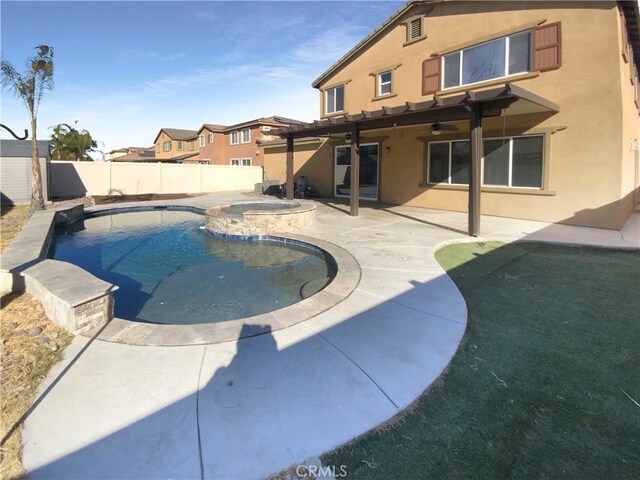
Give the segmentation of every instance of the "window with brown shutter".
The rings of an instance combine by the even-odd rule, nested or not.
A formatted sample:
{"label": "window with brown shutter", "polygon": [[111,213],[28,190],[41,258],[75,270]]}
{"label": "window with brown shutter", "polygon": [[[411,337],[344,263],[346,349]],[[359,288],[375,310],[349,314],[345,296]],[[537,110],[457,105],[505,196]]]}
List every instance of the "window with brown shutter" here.
{"label": "window with brown shutter", "polygon": [[561,37],[560,22],[539,26],[533,30],[533,39],[532,46],[533,60],[532,64],[535,71],[544,71],[560,67],[561,63]]}
{"label": "window with brown shutter", "polygon": [[429,95],[440,90],[440,65],[442,62],[442,57],[439,56],[434,58],[429,58],[422,63],[422,95]]}
{"label": "window with brown shutter", "polygon": [[423,75],[422,88],[422,94],[427,95],[432,94],[440,90],[441,82],[441,56],[436,56],[438,57],[428,59],[423,61],[423,67],[422,71]]}

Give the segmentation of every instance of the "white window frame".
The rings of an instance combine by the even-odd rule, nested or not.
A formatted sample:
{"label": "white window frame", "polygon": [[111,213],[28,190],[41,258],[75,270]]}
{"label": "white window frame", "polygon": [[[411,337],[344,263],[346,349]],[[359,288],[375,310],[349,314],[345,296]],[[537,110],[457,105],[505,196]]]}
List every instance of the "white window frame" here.
{"label": "white window frame", "polygon": [[252,159],[249,157],[244,157],[240,159],[241,162],[241,166],[252,166]]}
{"label": "white window frame", "polygon": [[[378,89],[377,94],[380,97],[389,95],[393,94],[393,69],[389,69],[384,71],[377,74],[377,84]],[[381,82],[382,75],[387,73],[391,74],[390,75],[390,80],[387,82]],[[390,89],[388,93],[382,93],[382,85],[389,85]]]}
{"label": "white window frame", "polygon": [[[325,110],[325,114],[330,115],[339,113],[344,112],[344,108],[346,100],[346,84],[342,84],[326,89],[324,92],[325,102],[324,100]],[[339,88],[343,88],[343,107],[340,111],[336,109],[337,105],[337,96],[334,91],[334,105],[332,106],[333,110],[331,112],[329,109],[329,92],[333,90],[337,90]]]}
{"label": "white window frame", "polygon": [[[251,129],[249,128],[244,128],[240,130],[240,143],[244,144],[252,142],[251,141]],[[245,138],[246,135],[246,140]]]}
{"label": "white window frame", "polygon": [[209,134],[208,132],[208,143],[210,144],[214,143],[214,135],[211,131]]}
{"label": "white window frame", "polygon": [[[235,145],[239,144],[239,131],[237,130],[230,132],[230,143],[231,145]],[[234,140],[235,138],[235,142]]]}
{"label": "white window frame", "polygon": [[199,147],[201,148],[205,147],[205,136],[203,135],[199,135]]}
{"label": "white window frame", "polygon": [[170,141],[165,141],[164,143],[163,141],[162,148],[165,153],[166,152],[171,151],[172,142]]}
{"label": "white window frame", "polygon": [[[484,184],[484,163],[485,159],[483,155],[481,159],[481,183],[482,187],[509,189],[513,188],[518,189],[528,189],[534,191],[544,190],[546,163],[548,160],[546,157],[546,136],[543,134],[533,134],[529,135],[517,135],[501,137],[488,137],[482,139],[483,145],[485,140],[501,140],[505,139],[509,141],[508,185]],[[522,138],[529,138],[532,137],[542,137],[542,156],[541,187],[516,186],[512,186],[513,143],[513,139]],[[426,171],[426,183],[430,185],[441,185],[468,186],[468,183],[451,183],[452,152],[451,144],[455,142],[469,142],[469,139],[451,139],[453,140],[431,141],[428,144]],[[443,144],[445,143],[450,144],[449,148],[448,169],[448,173],[447,182],[432,183],[430,177],[431,148],[433,144]]]}
{"label": "white window frame", "polygon": [[230,165],[235,166],[240,166],[240,158],[230,158]]}
{"label": "white window frame", "polygon": [[[496,38],[444,54],[441,58],[441,89],[444,90],[459,88],[465,86],[478,84],[525,74],[531,71],[531,64],[533,60],[531,56],[531,48],[529,51],[529,66],[528,70],[515,73],[509,75],[509,63],[510,41],[510,37],[516,36],[528,33],[530,37],[530,42],[533,42],[533,33],[530,29],[501,37]],[[467,83],[463,83],[464,51],[472,48],[498,41],[505,38],[505,54],[504,69],[505,75],[497,77],[481,80],[477,82]],[[445,57],[455,53],[460,53],[458,84],[449,87],[445,87]]]}
{"label": "white window frame", "polygon": [[184,149],[184,141],[180,140],[178,140],[177,143],[177,150],[179,151],[183,151]]}
{"label": "white window frame", "polygon": [[187,143],[189,143],[189,149],[190,151],[194,151],[195,149],[195,140],[191,140]]}

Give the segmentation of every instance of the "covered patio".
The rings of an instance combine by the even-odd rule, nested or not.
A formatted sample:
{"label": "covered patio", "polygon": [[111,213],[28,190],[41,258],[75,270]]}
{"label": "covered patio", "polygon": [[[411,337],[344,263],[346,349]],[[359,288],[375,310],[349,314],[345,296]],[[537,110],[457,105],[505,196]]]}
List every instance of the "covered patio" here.
{"label": "covered patio", "polygon": [[[344,114],[324,119],[280,129],[276,132],[280,137],[286,139],[286,180],[288,185],[294,185],[294,140],[308,137],[318,137],[344,134],[351,144],[350,169],[350,216],[359,215],[360,141],[361,132],[409,126],[415,126],[437,122],[469,121],[470,137],[470,158],[468,200],[468,235],[476,237],[480,234],[481,177],[482,145],[483,137],[482,130],[484,118],[539,113],[554,113],[559,111],[559,105],[510,83],[506,83],[502,86],[489,89],[465,92],[448,96],[435,96],[433,100],[415,103],[409,102],[401,106],[391,107],[384,106],[379,110],[350,114]],[[287,199],[293,199],[294,188],[287,188]]]}

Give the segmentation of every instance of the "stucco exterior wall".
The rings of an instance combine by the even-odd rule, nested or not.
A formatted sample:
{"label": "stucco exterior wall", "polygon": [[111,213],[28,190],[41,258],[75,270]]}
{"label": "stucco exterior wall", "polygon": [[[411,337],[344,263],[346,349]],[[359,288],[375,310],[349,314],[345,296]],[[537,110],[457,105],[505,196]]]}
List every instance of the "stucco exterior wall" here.
{"label": "stucco exterior wall", "polygon": [[53,161],[51,165],[51,192],[53,197],[62,197],[92,195],[107,195],[161,193],[199,193],[240,190],[253,191],[255,183],[262,182],[262,167],[238,167],[215,165],[184,165],[168,163],[86,162],[75,162]]}
{"label": "stucco exterior wall", "polygon": [[[225,165],[230,165],[226,160],[225,162],[226,140],[224,132],[212,132],[205,128],[200,134],[205,136],[205,147],[199,147],[199,151],[198,160],[209,160],[210,164]],[[213,143],[209,143],[209,133],[213,133]]]}
{"label": "stucco exterior wall", "polygon": [[621,189],[621,208],[630,214],[640,200],[640,94],[637,83],[639,81],[636,67],[633,63],[629,54],[623,55],[624,47],[622,37],[623,18],[620,16],[618,21],[620,78],[622,97],[622,135],[621,156],[622,160]]}
{"label": "stucco exterior wall", "polygon": [[[242,136],[241,131],[244,127],[225,132],[225,140],[226,150],[225,154],[226,160],[226,164],[229,165],[232,158],[251,158],[252,166],[264,166],[264,161],[259,153],[259,149],[256,142],[259,138],[262,138],[261,127],[260,125],[253,125],[247,128],[250,128],[251,137],[249,143],[241,143]],[[237,131],[239,144],[231,144],[231,131]]]}
{"label": "stucco exterior wall", "polygon": [[[333,148],[330,142],[324,141],[300,144],[296,142],[294,146],[294,180],[302,175],[306,176],[311,187],[317,191],[319,196],[326,197],[332,197],[334,190],[332,180]],[[286,145],[270,146],[264,148],[264,157],[265,179],[270,180],[277,180],[282,184],[286,183]]]}
{"label": "stucco exterior wall", "polygon": [[[199,150],[196,136],[195,141],[194,147],[191,151],[189,148],[189,140],[183,140],[183,150],[178,150],[178,140],[171,139],[165,132],[161,132],[155,143],[156,155],[156,159],[165,159],[189,153],[198,153]],[[163,150],[163,144],[168,141],[171,141],[171,148],[168,152]],[[195,158],[189,158],[188,161],[193,161]]]}
{"label": "stucco exterior wall", "polygon": [[[561,22],[562,48],[562,64],[559,69],[515,77],[509,81],[560,105],[560,112],[552,115],[524,115],[484,120],[484,137],[497,136],[502,132],[529,133],[544,129],[558,130],[547,136],[548,146],[547,166],[548,184],[546,190],[512,194],[509,190],[483,189],[481,208],[483,214],[610,228],[621,228],[629,214],[631,202],[622,199],[633,189],[627,180],[630,161],[624,151],[637,124],[628,108],[633,102],[620,79],[619,17],[615,2],[447,2],[435,4],[424,20],[426,38],[404,47],[406,30],[399,20],[391,30],[322,82],[320,89],[345,83],[345,111],[352,113],[432,99],[421,92],[422,61],[437,53],[457,45],[500,36],[497,31],[515,29],[542,21],[546,23]],[[430,138],[428,127],[381,131],[377,133],[388,137],[384,142],[385,157],[381,160],[380,201],[385,202],[451,210],[466,211],[468,199],[466,187],[424,186],[426,158],[425,142],[415,137],[426,137],[426,141],[468,137],[468,122],[460,122],[460,132]],[[375,77],[370,73],[394,66],[395,96],[374,101]],[[486,82],[486,86],[504,83],[504,79],[497,82]],[[321,99],[321,116],[324,111]]]}

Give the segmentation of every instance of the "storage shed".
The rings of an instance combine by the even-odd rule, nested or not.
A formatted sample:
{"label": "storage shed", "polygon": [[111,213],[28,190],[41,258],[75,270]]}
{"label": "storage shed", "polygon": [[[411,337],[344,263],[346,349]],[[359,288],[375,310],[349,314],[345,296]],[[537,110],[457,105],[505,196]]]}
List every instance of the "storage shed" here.
{"label": "storage shed", "polygon": [[[0,183],[1,203],[10,205],[15,204],[26,204],[30,203],[32,191],[31,176],[31,140],[0,140]],[[50,160],[50,145],[48,141],[37,141],[43,185],[43,196],[45,201],[50,200],[49,190]]]}

